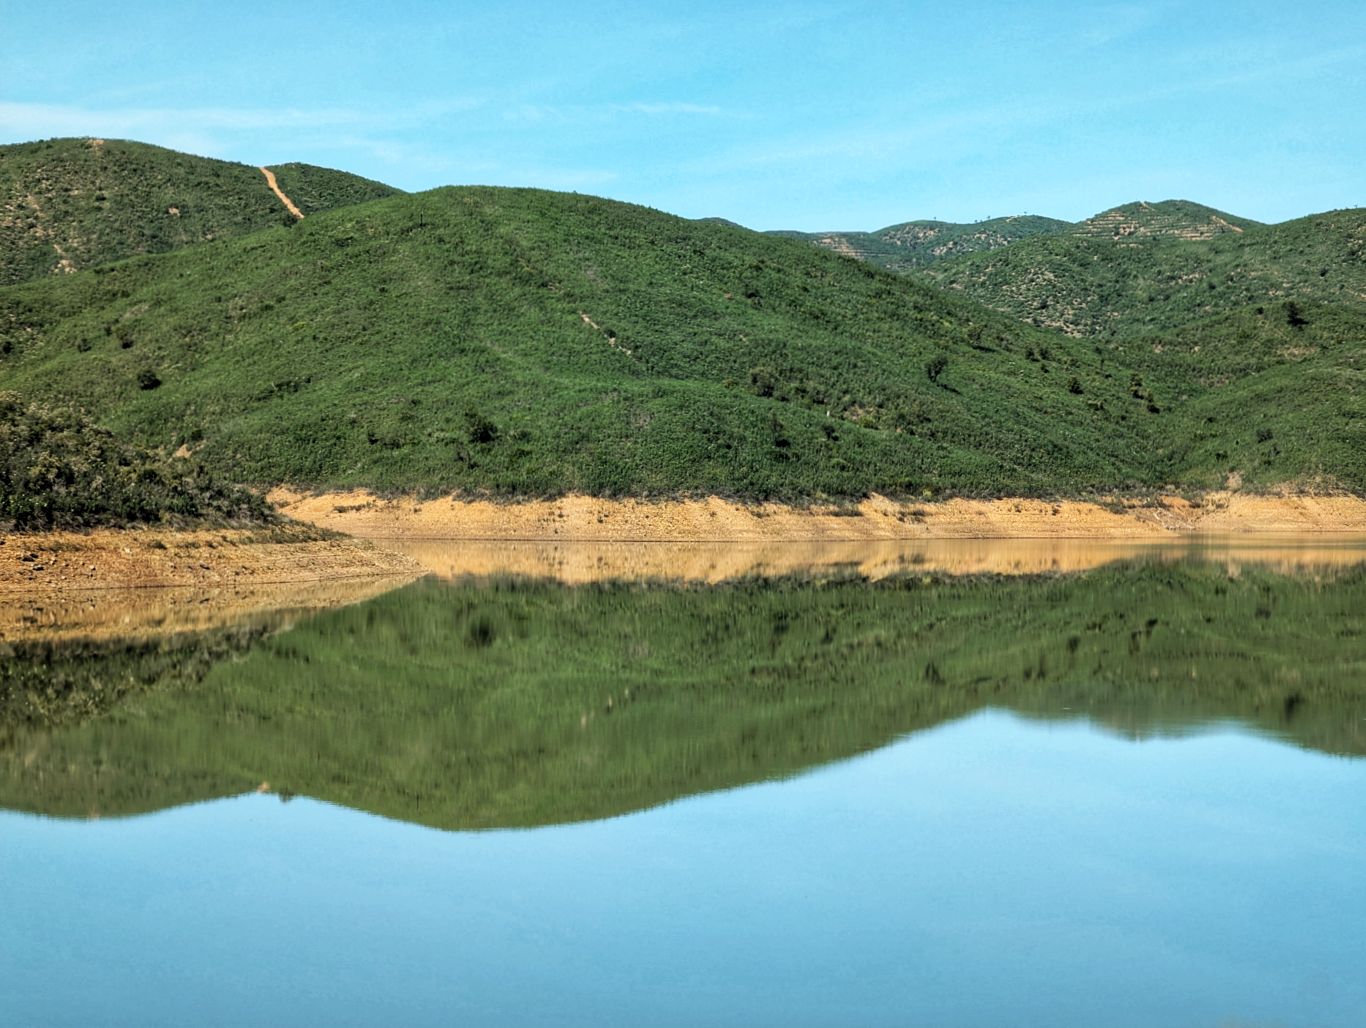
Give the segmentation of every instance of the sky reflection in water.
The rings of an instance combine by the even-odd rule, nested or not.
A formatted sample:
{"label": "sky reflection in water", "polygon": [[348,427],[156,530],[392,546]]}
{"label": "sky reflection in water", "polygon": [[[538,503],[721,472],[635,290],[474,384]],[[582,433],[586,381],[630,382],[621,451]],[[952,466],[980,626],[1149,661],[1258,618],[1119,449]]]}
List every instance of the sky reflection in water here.
{"label": "sky reflection in water", "polygon": [[1226,728],[1182,740],[1127,741],[1080,722],[1035,722],[988,710],[793,779],[704,795],[620,818],[526,831],[442,833],[305,799],[245,796],[116,821],[84,823],[2,814],[5,918],[0,923],[0,1006],[12,1023],[91,1023],[864,1024],[1355,1025],[1366,1004],[1366,762],[1310,752]]}

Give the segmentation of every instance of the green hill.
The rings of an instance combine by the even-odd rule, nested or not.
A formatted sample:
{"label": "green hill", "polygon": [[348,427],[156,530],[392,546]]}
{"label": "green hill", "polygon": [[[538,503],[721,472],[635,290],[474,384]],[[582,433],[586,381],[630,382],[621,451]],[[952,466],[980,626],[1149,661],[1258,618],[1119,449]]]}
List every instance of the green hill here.
{"label": "green hill", "polygon": [[906,222],[873,232],[839,232],[817,233],[779,232],[771,234],[806,240],[838,253],[860,259],[891,271],[905,272],[957,256],[1000,248],[1022,239],[1071,231],[1075,227],[1069,223],[1039,216],[1020,215],[962,224],[930,220]]}
{"label": "green hill", "polygon": [[1329,212],[1270,227],[1186,200],[1127,203],[1075,224],[1038,217],[1003,218],[966,225],[929,221],[910,222],[874,232],[781,233],[893,271],[916,273],[934,283],[965,294],[987,306],[1033,324],[1078,336],[1116,336],[1167,330],[1210,316],[1288,300],[1366,305],[1366,214],[1359,210]]}
{"label": "green hill", "polygon": [[1343,754],[1366,754],[1366,668],[1359,634],[1366,584],[1362,569],[1293,579],[1250,568],[1233,577],[1219,565],[1124,565],[1069,577],[746,581],[702,589],[653,584],[574,588],[531,582],[441,584],[428,580],[361,605],[317,616],[289,632],[263,637],[259,628],[143,644],[18,645],[0,665],[0,806],[60,816],[118,815],[255,790],[264,781],[281,796],[299,794],[450,830],[526,826],[612,816],[699,793],[801,772],[991,706],[1047,717],[1087,717],[1131,737],[1182,732],[1232,720],[1301,745]]}
{"label": "green hill", "polygon": [[[259,168],[184,154],[145,144],[116,140],[58,139],[0,147],[0,285],[89,267],[138,254],[162,252],[195,243],[241,235],[294,220],[269,188]],[[341,172],[292,163],[275,169],[281,188],[307,213],[395,194],[393,188]]]}
{"label": "green hill", "polygon": [[[866,495],[1070,495],[1164,487],[1209,488],[1236,474],[1251,486],[1303,480],[1365,492],[1359,325],[1349,309],[1263,305],[1200,328],[1209,348],[1178,360],[1152,361],[1171,341],[1161,334],[1106,347],[1029,327],[947,291],[784,239],[585,196],[495,188],[449,188],[352,205],[237,238],[0,288],[0,388],[77,403],[124,439],[166,454],[186,444],[219,476],[246,483],[507,495],[715,493],[750,498],[808,499]],[[1361,220],[1344,216],[1196,241],[1152,239],[1136,247],[1080,237],[1066,243],[1129,255],[1173,249],[1219,255],[1227,274],[1253,275],[1252,238],[1273,231],[1287,269],[1312,245],[1325,260],[1354,241]],[[1245,443],[1251,421],[1230,397],[1277,410],[1274,448]],[[1255,360],[1233,378],[1208,362],[1234,341]],[[1011,263],[1057,237],[1026,240],[969,259]],[[1356,270],[1345,255],[1313,280],[1335,296]]]}
{"label": "green hill", "polygon": [[1129,232],[1124,221],[1095,219],[1097,232],[1024,240],[1002,249],[941,262],[921,272],[927,279],[1026,321],[1075,335],[1112,336],[1172,329],[1207,316],[1250,306],[1279,304],[1289,300],[1366,306],[1366,211],[1355,209],[1325,213],[1267,227],[1241,222],[1207,236],[1187,237],[1183,232],[1204,232],[1210,223],[1188,220],[1181,223],[1196,228],[1159,232],[1150,221]]}
{"label": "green hill", "polygon": [[1136,202],[1111,209],[1077,224],[1041,216],[1021,215],[990,219],[972,223],[953,223],[934,220],[910,221],[874,231],[807,233],[780,230],[773,235],[805,240],[825,248],[897,272],[908,272],[969,255],[991,252],[1027,239],[1075,237],[1129,243],[1152,239],[1204,240],[1228,233],[1239,234],[1260,224],[1188,201],[1170,200],[1156,203]]}
{"label": "green hill", "polygon": [[[666,494],[685,491],[791,498],[888,492],[1050,492],[1126,486],[1156,474],[1150,415],[1128,395],[1128,377],[1106,373],[1093,349],[1035,332],[942,292],[788,241],[594,198],[529,190],[449,188],[327,212],[293,226],[0,291],[0,384],[34,396],[64,396],[84,404],[107,425],[147,445],[172,449],[189,442],[209,466],[253,483],[530,493]],[[140,376],[151,373],[159,386],[139,389]]]}
{"label": "green hill", "polygon": [[1338,304],[1295,304],[1287,302],[1210,317],[1164,332],[1109,342],[1103,348],[1130,370],[1131,395],[1150,396],[1179,412],[1180,428],[1166,439],[1172,460],[1187,480],[1215,485],[1229,477],[1255,487],[1288,484],[1315,490],[1345,484],[1360,494],[1366,484],[1366,309]]}

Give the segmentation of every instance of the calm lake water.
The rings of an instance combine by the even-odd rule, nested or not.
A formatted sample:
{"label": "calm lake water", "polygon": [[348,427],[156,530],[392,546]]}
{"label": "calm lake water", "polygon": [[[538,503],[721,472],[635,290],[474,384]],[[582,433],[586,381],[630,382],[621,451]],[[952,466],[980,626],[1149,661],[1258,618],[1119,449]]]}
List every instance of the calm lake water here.
{"label": "calm lake water", "polygon": [[1228,553],[1134,556],[1068,573],[960,576],[918,567],[871,580],[848,569],[710,584],[564,582],[498,577],[435,578],[290,624],[256,622],[157,638],[10,645],[0,670],[0,1022],[7,1024],[491,1024],[1362,1025],[1366,995],[1366,565],[1337,549],[1331,560],[1230,559]]}

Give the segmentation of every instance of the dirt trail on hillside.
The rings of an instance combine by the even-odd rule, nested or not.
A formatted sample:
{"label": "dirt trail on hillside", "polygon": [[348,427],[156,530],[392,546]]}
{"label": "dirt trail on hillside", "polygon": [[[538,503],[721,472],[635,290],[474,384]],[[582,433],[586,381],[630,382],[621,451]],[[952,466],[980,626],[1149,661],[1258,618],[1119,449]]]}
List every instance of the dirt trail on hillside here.
{"label": "dirt trail on hillside", "polygon": [[797,508],[774,503],[744,504],[716,497],[679,500],[603,499],[573,494],[559,499],[501,503],[486,500],[383,498],[364,491],[313,495],[277,488],[269,497],[291,518],[363,538],[454,539],[625,542],[665,541],[766,542],[1003,538],[1145,539],[1190,535],[1366,533],[1366,499],[1348,496],[1258,496],[1236,493],[1208,494],[1197,502],[1171,496],[1148,502],[1118,500],[1102,505],[1090,502],[1013,499],[915,502],[872,496],[855,505]]}
{"label": "dirt trail on hillside", "polygon": [[258,169],[263,173],[269,187],[294,217],[301,220],[305,217],[303,213],[283,191],[279,186],[276,177],[272,171],[263,166]]}

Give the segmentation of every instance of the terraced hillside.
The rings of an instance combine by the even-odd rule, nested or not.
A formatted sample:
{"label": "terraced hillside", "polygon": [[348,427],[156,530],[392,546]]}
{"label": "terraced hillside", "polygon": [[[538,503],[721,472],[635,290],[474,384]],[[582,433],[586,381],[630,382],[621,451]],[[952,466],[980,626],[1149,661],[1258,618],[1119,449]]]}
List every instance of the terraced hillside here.
{"label": "terraced hillside", "polygon": [[[145,144],[115,140],[57,139],[0,147],[0,285],[85,268],[139,254],[163,252],[191,244],[241,235],[294,220],[268,187],[260,168],[188,155]],[[393,188],[345,173],[293,163],[277,169],[282,187],[307,213],[396,194]]]}
{"label": "terraced hillside", "polygon": [[1237,234],[1261,224],[1185,200],[1168,200],[1154,203],[1139,201],[1110,209],[1077,224],[1070,234],[1092,238],[1101,238],[1116,241],[1135,241],[1148,238],[1169,238],[1191,240],[1203,240],[1229,233]]}
{"label": "terraced hillside", "polygon": [[806,240],[838,253],[868,262],[891,271],[903,272],[926,266],[956,256],[997,249],[1022,239],[1067,232],[1074,227],[1069,223],[1044,217],[1020,215],[964,224],[927,220],[907,222],[872,232],[839,232],[817,233],[779,232],[773,234]]}
{"label": "terraced hillside", "polygon": [[1360,306],[1366,303],[1366,211],[1355,209],[1320,214],[1272,226],[1237,224],[1221,215],[1164,225],[1100,215],[1088,233],[1025,240],[1002,249],[943,262],[923,270],[926,279],[1028,322],[1078,336],[1112,336],[1173,329],[1201,318],[1249,307],[1315,302]]}

